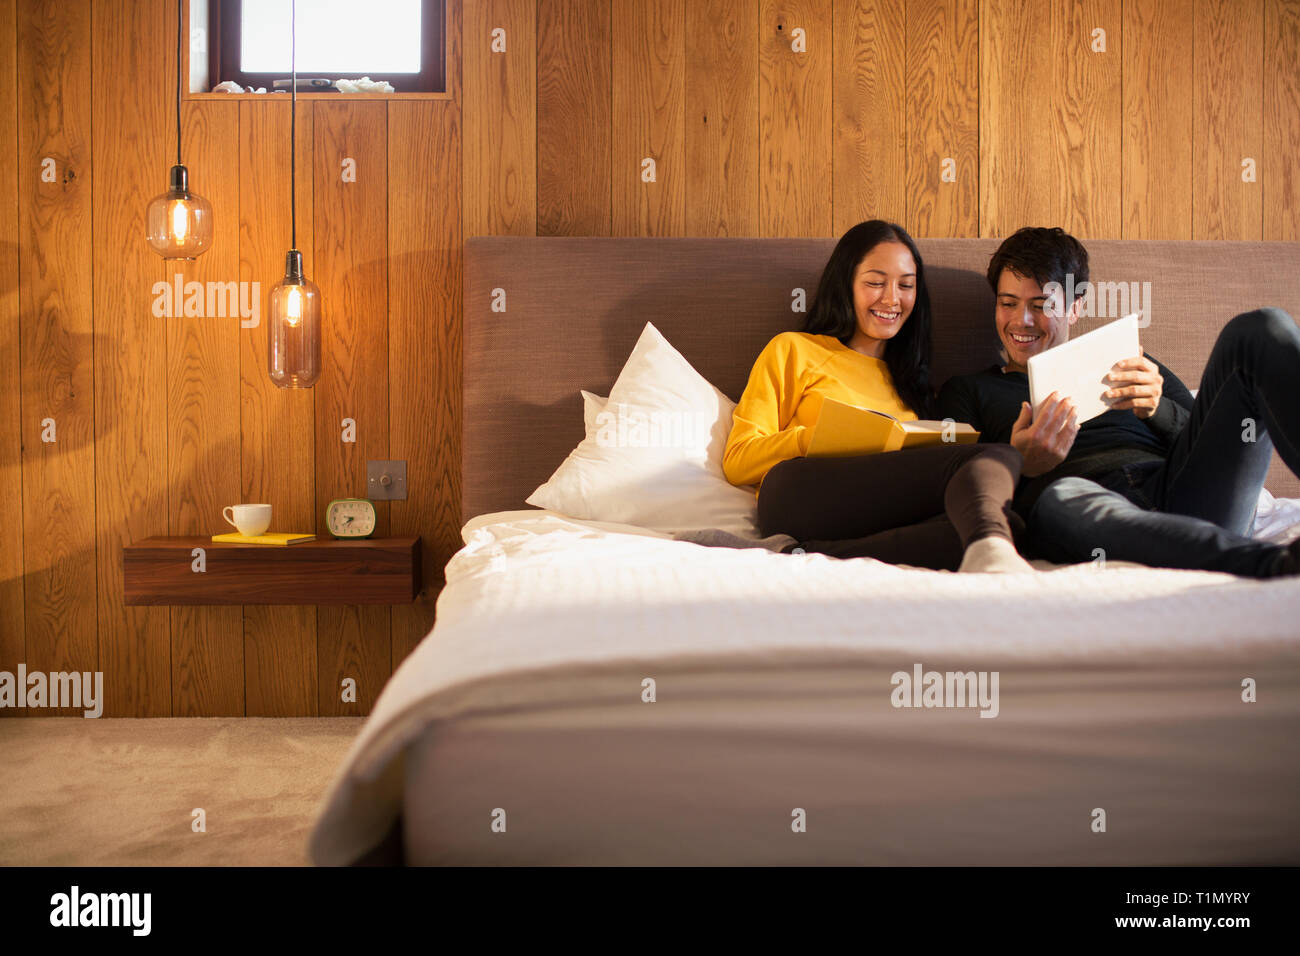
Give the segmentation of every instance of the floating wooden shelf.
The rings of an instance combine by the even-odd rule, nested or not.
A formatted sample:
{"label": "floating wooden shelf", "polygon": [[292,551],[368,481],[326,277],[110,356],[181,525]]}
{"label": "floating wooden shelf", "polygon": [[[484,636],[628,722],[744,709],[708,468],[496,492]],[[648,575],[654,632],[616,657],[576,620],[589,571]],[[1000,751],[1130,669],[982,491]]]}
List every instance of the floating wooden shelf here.
{"label": "floating wooden shelf", "polygon": [[[298,545],[273,546],[218,543],[204,536],[152,537],[123,547],[125,605],[218,605],[261,604],[341,605],[410,603],[421,589],[419,536],[342,540],[326,537]],[[194,548],[204,548],[206,571],[194,571]]]}

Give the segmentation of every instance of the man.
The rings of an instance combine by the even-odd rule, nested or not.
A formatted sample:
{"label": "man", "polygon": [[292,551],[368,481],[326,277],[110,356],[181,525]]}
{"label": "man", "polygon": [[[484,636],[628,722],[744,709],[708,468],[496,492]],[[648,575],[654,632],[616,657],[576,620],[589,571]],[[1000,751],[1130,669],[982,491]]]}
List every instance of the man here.
{"label": "man", "polygon": [[1274,446],[1293,473],[1300,474],[1300,330],[1286,312],[1266,308],[1238,315],[1224,328],[1214,346],[1195,398],[1173,372],[1146,354],[1117,363],[1108,377],[1111,410],[1079,426],[1070,397],[1053,393],[1036,410],[1029,406],[1027,363],[1030,356],[1067,341],[1081,309],[1082,295],[1066,303],[1060,289],[1078,288],[1088,281],[1088,255],[1082,244],[1059,228],[1023,228],[1003,242],[990,260],[987,276],[995,294],[995,322],[1007,364],[949,380],[939,394],[940,417],[968,422],[981,431],[981,441],[1011,443],[1025,458],[1014,506],[1028,524],[1028,548],[1034,555],[1065,563],[1093,560],[1097,555],[1163,567],[1217,570],[1261,578],[1300,573],[1300,540],[1288,547],[1249,538],[1256,506]]}

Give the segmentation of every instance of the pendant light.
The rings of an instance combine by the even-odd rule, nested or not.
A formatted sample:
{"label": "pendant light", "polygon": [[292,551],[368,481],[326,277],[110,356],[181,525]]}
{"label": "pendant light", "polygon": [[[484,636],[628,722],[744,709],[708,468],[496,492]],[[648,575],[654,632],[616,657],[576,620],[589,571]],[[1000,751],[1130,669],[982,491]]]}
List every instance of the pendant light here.
{"label": "pendant light", "polygon": [[291,138],[290,159],[291,249],[287,252],[284,278],[272,288],[269,297],[268,360],[270,378],[278,386],[284,388],[310,388],[320,376],[320,293],[318,287],[304,276],[302,253],[297,249],[296,234],[296,2],[291,2]]}
{"label": "pendant light", "polygon": [[170,169],[168,190],[151,201],[147,210],[147,238],[152,248],[165,259],[191,260],[202,254],[211,244],[213,236],[213,214],[211,204],[204,198],[190,191],[187,170],[181,161],[181,87],[183,23],[182,16],[182,0],[177,0],[176,133],[177,163]]}

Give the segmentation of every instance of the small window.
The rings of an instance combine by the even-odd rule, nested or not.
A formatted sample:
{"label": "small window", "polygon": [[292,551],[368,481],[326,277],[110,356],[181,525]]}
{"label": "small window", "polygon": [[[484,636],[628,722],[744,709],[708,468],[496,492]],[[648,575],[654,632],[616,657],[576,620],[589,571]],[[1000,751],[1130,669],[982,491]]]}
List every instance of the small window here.
{"label": "small window", "polygon": [[[445,0],[296,0],[296,61],[299,93],[308,90],[332,91],[336,80],[368,76],[374,81],[387,81],[398,92],[445,92]],[[210,55],[209,90],[222,81],[233,81],[244,87],[288,90],[290,79],[291,0],[209,0],[209,35],[216,41]]]}

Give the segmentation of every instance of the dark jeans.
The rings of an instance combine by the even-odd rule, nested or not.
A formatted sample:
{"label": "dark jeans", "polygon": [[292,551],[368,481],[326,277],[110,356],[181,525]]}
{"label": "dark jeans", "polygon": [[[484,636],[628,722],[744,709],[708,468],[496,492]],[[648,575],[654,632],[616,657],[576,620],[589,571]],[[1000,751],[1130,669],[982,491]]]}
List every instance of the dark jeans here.
{"label": "dark jeans", "polygon": [[1289,549],[1249,538],[1258,499],[1274,447],[1293,473],[1300,475],[1300,330],[1288,314],[1278,309],[1262,309],[1236,316],[1221,332],[1211,353],[1189,421],[1177,437],[1165,461],[1131,465],[1096,480],[1064,477],[1044,490],[1028,519],[1030,540],[1036,554],[1063,563],[1090,561],[1098,555],[1162,567],[1219,570],[1256,578],[1291,572]]}
{"label": "dark jeans", "polygon": [[778,463],[766,474],[756,503],[762,535],[786,534],[796,538],[804,550],[842,557],[870,557],[891,563],[955,571],[969,542],[994,535],[1014,540],[1013,527],[1019,520],[1009,508],[1022,464],[1021,454],[1007,444],[949,444],[877,454],[835,458],[795,458]]}

